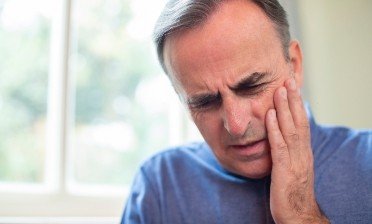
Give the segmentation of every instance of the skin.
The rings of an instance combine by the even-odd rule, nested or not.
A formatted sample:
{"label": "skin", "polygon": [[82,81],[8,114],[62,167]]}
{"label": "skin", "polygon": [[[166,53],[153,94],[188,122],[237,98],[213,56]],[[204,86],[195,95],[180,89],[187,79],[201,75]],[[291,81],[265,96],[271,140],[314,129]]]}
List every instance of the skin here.
{"label": "skin", "polygon": [[276,223],[327,223],[326,219],[321,213],[315,199],[313,162],[308,121],[299,90],[302,85],[302,53],[298,42],[292,41],[289,47],[289,61],[284,56],[282,46],[275,29],[268,17],[253,2],[233,0],[224,2],[210,17],[204,24],[192,29],[173,34],[165,41],[164,56],[165,63],[173,84],[182,101],[186,104],[195,123],[221,165],[229,172],[248,178],[263,178],[271,173],[271,188],[270,202],[271,212]]}

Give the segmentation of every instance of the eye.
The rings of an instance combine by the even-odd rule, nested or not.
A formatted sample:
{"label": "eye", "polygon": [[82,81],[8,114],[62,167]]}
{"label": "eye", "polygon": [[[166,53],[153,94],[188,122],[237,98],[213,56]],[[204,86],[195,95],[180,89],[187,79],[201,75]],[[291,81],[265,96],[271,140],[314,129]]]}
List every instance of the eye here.
{"label": "eye", "polygon": [[201,99],[197,101],[193,102],[192,102],[188,104],[190,109],[195,110],[206,110],[216,108],[221,104],[221,98],[219,97],[211,99],[205,98],[207,99]]}
{"label": "eye", "polygon": [[237,94],[242,95],[256,95],[263,91],[265,86],[268,83],[259,83],[261,84],[256,84],[248,86],[246,86],[243,88],[236,90]]}

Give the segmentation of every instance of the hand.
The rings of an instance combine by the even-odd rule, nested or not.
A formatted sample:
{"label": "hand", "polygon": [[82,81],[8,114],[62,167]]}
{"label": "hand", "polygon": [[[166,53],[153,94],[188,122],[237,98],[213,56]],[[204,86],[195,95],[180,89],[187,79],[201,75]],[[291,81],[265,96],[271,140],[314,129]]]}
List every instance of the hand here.
{"label": "hand", "polygon": [[274,95],[274,99],[275,109],[271,109],[267,112],[266,119],[266,123],[271,151],[272,160],[273,164],[271,176],[270,201],[270,206],[272,215],[276,223],[330,223],[321,212],[316,201],[314,189],[314,179],[313,158],[311,146],[310,129],[304,106],[299,91],[293,78],[285,82],[285,87],[281,87],[277,89]]}

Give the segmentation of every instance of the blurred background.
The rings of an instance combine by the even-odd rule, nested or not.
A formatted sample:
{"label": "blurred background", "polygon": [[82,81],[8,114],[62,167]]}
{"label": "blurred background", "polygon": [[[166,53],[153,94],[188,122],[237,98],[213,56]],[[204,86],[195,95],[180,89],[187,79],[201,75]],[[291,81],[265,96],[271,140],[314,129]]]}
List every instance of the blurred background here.
{"label": "blurred background", "polygon": [[[141,161],[165,147],[200,139],[199,133],[187,117],[168,81],[157,62],[151,39],[151,33],[157,17],[165,1],[157,0],[0,0],[0,223],[118,223],[133,176]],[[322,123],[350,126],[356,128],[372,128],[372,122],[372,90],[371,59],[369,55],[372,50],[372,0],[314,0],[310,1],[281,0],[289,15],[292,35],[302,43],[304,53],[305,75],[304,95],[309,102],[317,120]]]}

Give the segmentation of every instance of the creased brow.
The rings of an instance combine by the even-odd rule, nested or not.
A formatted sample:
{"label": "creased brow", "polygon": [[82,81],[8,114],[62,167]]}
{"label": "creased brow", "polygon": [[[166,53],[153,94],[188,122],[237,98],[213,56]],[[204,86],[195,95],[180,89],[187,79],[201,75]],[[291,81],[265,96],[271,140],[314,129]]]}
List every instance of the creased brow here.
{"label": "creased brow", "polygon": [[204,103],[219,100],[220,96],[220,94],[199,94],[201,95],[196,95],[189,98],[188,97],[187,104],[190,106],[197,106]]}
{"label": "creased brow", "polygon": [[243,90],[249,88],[258,84],[267,76],[269,75],[268,73],[264,72],[265,73],[256,72],[254,73],[249,75],[241,80],[235,85],[229,88],[234,91],[236,91]]}

